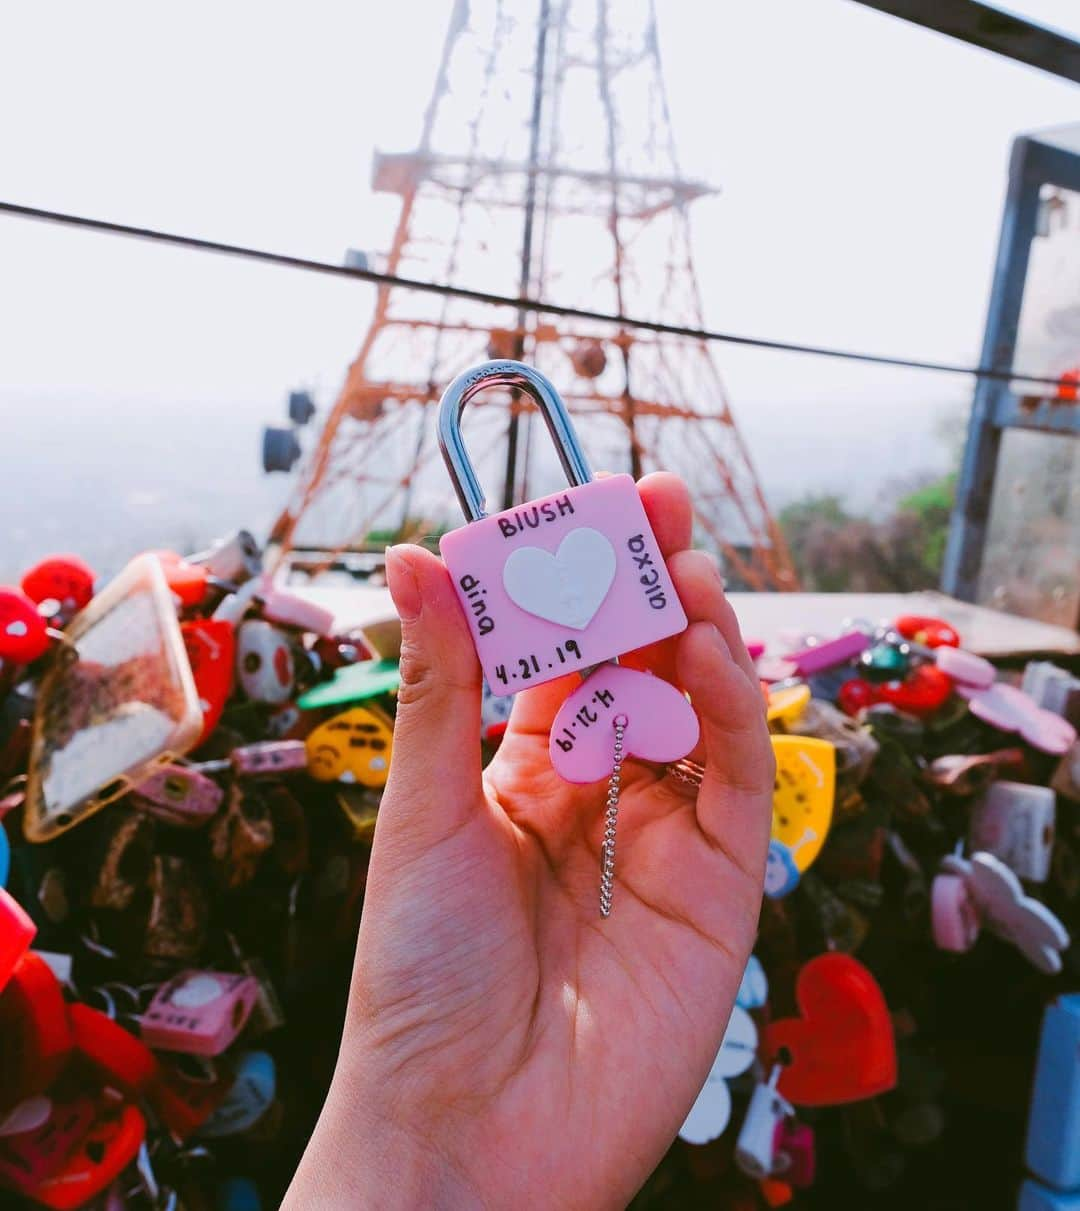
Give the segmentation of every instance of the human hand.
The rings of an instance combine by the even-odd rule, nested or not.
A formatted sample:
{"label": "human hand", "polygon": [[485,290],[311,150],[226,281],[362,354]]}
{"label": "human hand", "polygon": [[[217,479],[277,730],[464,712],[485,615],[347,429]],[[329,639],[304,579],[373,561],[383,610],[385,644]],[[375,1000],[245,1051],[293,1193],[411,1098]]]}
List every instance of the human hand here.
{"label": "human hand", "polygon": [[327,1102],[284,1207],[506,1207],[523,1197],[531,1206],[623,1207],[669,1147],[714,1060],[755,935],[770,826],[774,766],[758,682],[713,560],[690,548],[692,515],[686,487],[663,472],[641,480],[640,494],[690,622],[685,633],[646,652],[646,660],[686,689],[701,720],[704,780],[697,790],[631,759],[623,766],[613,915],[599,915],[598,886],[607,784],[569,785],[551,770],[547,736],[559,704],[579,682],[576,675],[518,694],[498,755],[481,773],[479,668],[464,615],[442,562],[419,547],[393,547],[386,558],[389,585],[403,622],[402,673],[392,766],[377,825],[341,1053]]}

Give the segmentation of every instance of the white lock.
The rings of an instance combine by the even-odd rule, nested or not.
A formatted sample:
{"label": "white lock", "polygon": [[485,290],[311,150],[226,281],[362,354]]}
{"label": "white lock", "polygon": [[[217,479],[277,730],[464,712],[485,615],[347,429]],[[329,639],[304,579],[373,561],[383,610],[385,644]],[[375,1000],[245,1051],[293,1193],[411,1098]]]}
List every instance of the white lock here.
{"label": "white lock", "polygon": [[969,839],[971,851],[988,851],[1001,860],[1021,878],[1038,883],[1044,883],[1049,875],[1055,823],[1055,792],[1047,787],[1004,781],[994,782],[972,812]]}
{"label": "white lock", "polygon": [[783,1068],[776,1064],[771,1073],[768,1083],[758,1083],[755,1087],[735,1148],[735,1163],[742,1172],[758,1181],[777,1175],[785,1167],[777,1156],[775,1148],[778,1128],[784,1119],[794,1114],[794,1109],[777,1091],[776,1086]]}
{"label": "white lock", "polygon": [[241,623],[237,633],[237,676],[246,695],[254,701],[280,705],[292,697],[295,686],[295,658],[291,644],[286,634],[264,620],[252,619]]}

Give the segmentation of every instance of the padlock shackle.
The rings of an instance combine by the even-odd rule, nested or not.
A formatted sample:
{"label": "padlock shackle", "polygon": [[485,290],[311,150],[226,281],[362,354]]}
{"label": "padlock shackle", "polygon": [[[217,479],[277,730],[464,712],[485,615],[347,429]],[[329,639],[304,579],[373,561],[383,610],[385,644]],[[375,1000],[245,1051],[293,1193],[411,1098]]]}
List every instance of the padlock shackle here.
{"label": "padlock shackle", "polygon": [[492,387],[503,387],[525,391],[538,407],[553,441],[561,464],[572,486],[581,486],[592,481],[592,471],[580,447],[567,410],[553,384],[535,368],[510,360],[492,360],[464,371],[451,382],[441,397],[438,420],[438,442],[459,501],[468,521],[476,521],[486,516],[485,497],[462,437],[460,421],[465,407],[478,393]]}

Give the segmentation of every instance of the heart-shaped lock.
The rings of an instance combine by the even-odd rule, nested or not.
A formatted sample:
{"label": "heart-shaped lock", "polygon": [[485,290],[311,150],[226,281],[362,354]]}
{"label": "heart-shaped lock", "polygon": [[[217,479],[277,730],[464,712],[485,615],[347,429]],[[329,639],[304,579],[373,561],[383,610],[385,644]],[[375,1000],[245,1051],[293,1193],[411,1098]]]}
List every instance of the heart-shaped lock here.
{"label": "heart-shaped lock", "polygon": [[835,748],[832,743],[813,737],[794,735],[772,735],[771,741],[777,769],[773,800],[772,839],[786,847],[797,870],[802,873],[811,866],[824,844],[831,824],[835,794]]}
{"label": "heart-shaped lock", "polygon": [[42,560],[24,573],[20,583],[23,592],[35,603],[50,601],[58,603],[63,613],[68,617],[88,604],[94,593],[95,573],[85,562],[75,555],[66,554],[53,556]]}
{"label": "heart-shaped lock", "polygon": [[877,981],[861,963],[846,954],[823,954],[807,962],[800,971],[795,985],[800,1017],[773,1021],[763,1031],[762,1048],[770,1062],[786,1063],[777,1086],[781,1095],[796,1105],[811,1106],[837,1105],[872,1098],[894,1087],[897,1076],[895,1038],[887,1005]]}
{"label": "heart-shaped lock", "polygon": [[959,634],[951,625],[941,619],[930,616],[902,615],[895,620],[895,629],[905,638],[934,649],[945,646],[958,647],[960,642]]}
{"label": "heart-shaped lock", "polygon": [[22,591],[7,587],[0,587],[0,660],[17,665],[29,664],[38,659],[48,650],[50,643],[46,621],[39,613],[33,601]]}
{"label": "heart-shaped lock", "polygon": [[623,746],[626,755],[650,762],[664,763],[681,759],[697,745],[700,732],[698,717],[684,695],[662,679],[634,669],[608,664],[598,669],[569,695],[558,711],[551,728],[549,750],[553,766],[562,778],[573,783],[590,783],[611,775],[613,719],[620,714],[626,718]]}

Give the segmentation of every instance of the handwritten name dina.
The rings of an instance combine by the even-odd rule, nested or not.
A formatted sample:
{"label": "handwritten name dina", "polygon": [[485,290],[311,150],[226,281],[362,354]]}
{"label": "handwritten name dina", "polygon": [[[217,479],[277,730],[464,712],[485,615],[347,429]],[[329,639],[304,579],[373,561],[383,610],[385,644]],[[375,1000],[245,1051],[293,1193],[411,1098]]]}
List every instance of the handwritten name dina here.
{"label": "handwritten name dina", "polygon": [[490,612],[486,598],[487,591],[475,577],[470,574],[466,574],[459,579],[459,585],[466,598],[468,606],[477,620],[477,628],[480,635],[487,635],[495,629],[495,621]]}
{"label": "handwritten name dina", "polygon": [[528,529],[537,529],[543,524],[556,521],[560,518],[574,514],[575,509],[568,495],[564,495],[555,499],[519,509],[499,516],[498,523],[503,536],[509,539]]}

